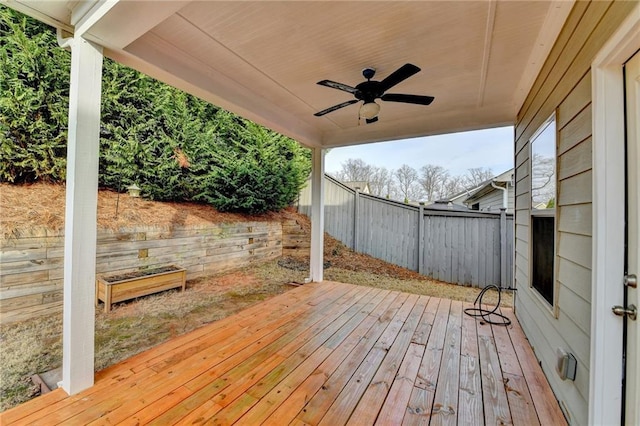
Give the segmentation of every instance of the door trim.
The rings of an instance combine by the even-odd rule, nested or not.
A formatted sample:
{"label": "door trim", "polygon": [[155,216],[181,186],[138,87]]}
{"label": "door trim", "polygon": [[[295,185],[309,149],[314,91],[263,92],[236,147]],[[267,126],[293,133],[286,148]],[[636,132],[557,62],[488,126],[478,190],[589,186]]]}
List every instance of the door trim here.
{"label": "door trim", "polygon": [[624,87],[623,65],[640,47],[640,4],[638,4],[596,56],[592,64],[593,194],[592,298],[589,409],[589,424],[619,424],[621,420],[622,394],[621,384],[622,374],[622,329],[619,318],[611,314],[611,306],[623,303],[624,243],[625,168]]}

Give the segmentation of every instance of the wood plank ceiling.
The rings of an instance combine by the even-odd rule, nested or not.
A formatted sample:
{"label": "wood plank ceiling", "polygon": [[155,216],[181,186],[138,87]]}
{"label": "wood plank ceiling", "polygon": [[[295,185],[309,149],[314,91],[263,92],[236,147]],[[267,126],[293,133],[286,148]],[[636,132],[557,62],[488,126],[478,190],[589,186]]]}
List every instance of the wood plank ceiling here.
{"label": "wood plank ceiling", "polygon": [[[86,37],[106,47],[106,55],[292,137],[306,145],[328,147],[443,133],[512,124],[520,106],[566,18],[573,3],[560,1],[380,2],[301,2],[223,1],[209,2],[119,2],[87,32]],[[383,78],[408,61],[415,64],[423,70],[394,88],[392,92],[433,95],[436,99],[430,107],[381,101],[380,121],[369,125],[358,125],[358,105],[352,105],[319,118],[312,113],[353,98],[348,93],[316,85],[319,80],[328,79],[354,86],[363,80],[361,70],[366,67],[377,68],[376,80]],[[71,25],[70,9],[77,10],[84,2],[67,2],[67,8],[44,6],[37,12],[51,17],[50,23],[62,27]],[[9,0],[9,4],[27,12],[38,9],[38,1],[25,6],[24,0]]]}

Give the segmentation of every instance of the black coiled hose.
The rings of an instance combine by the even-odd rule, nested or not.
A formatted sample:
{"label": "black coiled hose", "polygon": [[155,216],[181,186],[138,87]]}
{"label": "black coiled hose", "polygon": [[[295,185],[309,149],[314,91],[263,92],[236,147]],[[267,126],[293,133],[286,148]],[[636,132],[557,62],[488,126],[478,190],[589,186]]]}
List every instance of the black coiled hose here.
{"label": "black coiled hose", "polygon": [[[495,285],[489,285],[482,290],[475,299],[473,308],[468,308],[464,309],[465,314],[475,318],[480,318],[485,322],[492,325],[496,325],[507,326],[511,324],[511,322],[509,318],[497,312],[500,306],[502,289]],[[498,293],[498,301],[494,308],[490,310],[482,308],[483,304],[482,301],[485,294],[489,289],[495,289]],[[492,320],[492,318],[498,317],[498,319]]]}

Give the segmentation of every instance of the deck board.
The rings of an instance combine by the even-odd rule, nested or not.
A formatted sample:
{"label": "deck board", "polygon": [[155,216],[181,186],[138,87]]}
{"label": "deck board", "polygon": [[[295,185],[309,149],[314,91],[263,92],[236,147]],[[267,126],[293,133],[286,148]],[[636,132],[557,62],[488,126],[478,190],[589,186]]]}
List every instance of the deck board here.
{"label": "deck board", "polygon": [[[268,418],[268,422],[272,424],[288,424],[298,415],[308,401],[323,385],[326,380],[341,364],[356,346],[375,321],[376,317],[372,313],[389,293],[388,291],[381,291],[359,312],[341,332],[333,336],[324,346],[332,348],[331,354],[319,365],[312,372],[301,374],[297,371],[297,376],[290,377],[270,393],[277,393],[280,404]],[[344,333],[348,334],[343,340],[339,337]],[[284,401],[286,395],[286,405]]]}
{"label": "deck board", "polygon": [[408,350],[412,339],[426,306],[426,298],[420,298],[416,296],[408,298],[407,305],[413,306],[410,313],[391,346],[387,349],[385,348],[386,353],[382,362],[371,382],[357,405],[350,418],[349,424],[373,424],[391,389],[399,369]]}
{"label": "deck board", "polygon": [[[458,424],[474,424],[480,426],[484,424],[483,406],[480,373],[478,346],[476,324],[476,320],[468,315],[462,315],[462,322],[461,346],[460,359],[460,375]],[[472,304],[468,303],[463,303],[463,309],[473,308]]]}
{"label": "deck board", "polygon": [[357,404],[366,391],[374,376],[380,367],[402,327],[403,327],[413,307],[416,297],[412,296],[402,296],[402,305],[383,333],[373,347],[369,352],[364,360],[358,367],[349,381],[342,390],[319,424],[330,426],[347,423]]}
{"label": "deck board", "polygon": [[460,357],[461,344],[462,302],[456,301],[452,301],[447,327],[444,346],[432,411],[430,424],[437,425],[451,425],[457,423],[459,387]]}
{"label": "deck board", "polygon": [[503,374],[505,388],[514,426],[534,426],[540,424],[527,386],[522,371],[516,352],[506,327],[493,327],[493,333]]}
{"label": "deck board", "polygon": [[469,304],[442,299],[337,283],[325,282],[298,287],[230,317],[176,338],[97,373],[95,386],[73,396],[68,396],[60,389],[0,414],[0,424],[116,424],[129,425],[152,424],[340,425],[459,424],[566,424],[547,382],[511,310],[502,310],[514,322],[509,328],[480,323],[462,312]]}
{"label": "deck board", "polygon": [[405,299],[399,293],[390,293],[379,307],[380,311],[376,308],[377,316],[372,317],[375,321],[348,356],[328,379],[322,384],[320,389],[307,403],[296,418],[307,424],[318,424],[326,412],[333,403],[346,384],[363,361],[378,339],[382,334]]}
{"label": "deck board", "polygon": [[522,329],[519,325],[512,310],[503,310],[503,312],[515,325],[507,328],[515,350],[523,373],[524,379],[530,393],[540,424],[544,425],[549,424],[566,424],[564,416],[560,407],[555,398],[546,378]]}
{"label": "deck board", "polygon": [[420,365],[408,406],[407,411],[403,420],[403,425],[417,425],[427,423],[430,421],[436,388],[442,357],[451,302],[451,300],[441,299],[439,303],[429,338],[427,342],[425,353]]}
{"label": "deck board", "polygon": [[512,420],[507,398],[501,367],[495,342],[492,331],[492,326],[485,322],[479,322],[477,325],[478,341],[480,357],[480,365],[483,395],[485,422],[486,425],[495,425],[500,424],[505,425],[512,424]]}

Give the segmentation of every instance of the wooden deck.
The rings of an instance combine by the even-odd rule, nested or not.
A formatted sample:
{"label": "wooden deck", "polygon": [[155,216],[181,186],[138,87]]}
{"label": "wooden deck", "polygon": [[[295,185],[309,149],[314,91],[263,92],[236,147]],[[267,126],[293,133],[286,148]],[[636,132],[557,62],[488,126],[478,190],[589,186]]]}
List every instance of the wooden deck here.
{"label": "wooden deck", "polygon": [[538,425],[567,424],[526,339],[510,310],[502,310],[513,319],[515,325],[504,327],[483,324],[462,313],[465,303],[337,283],[326,282],[297,288],[232,316],[179,337],[97,373],[95,386],[77,395],[68,396],[60,389],[0,414],[0,424],[77,424],[202,424],[343,425],[457,424],[464,425]]}

